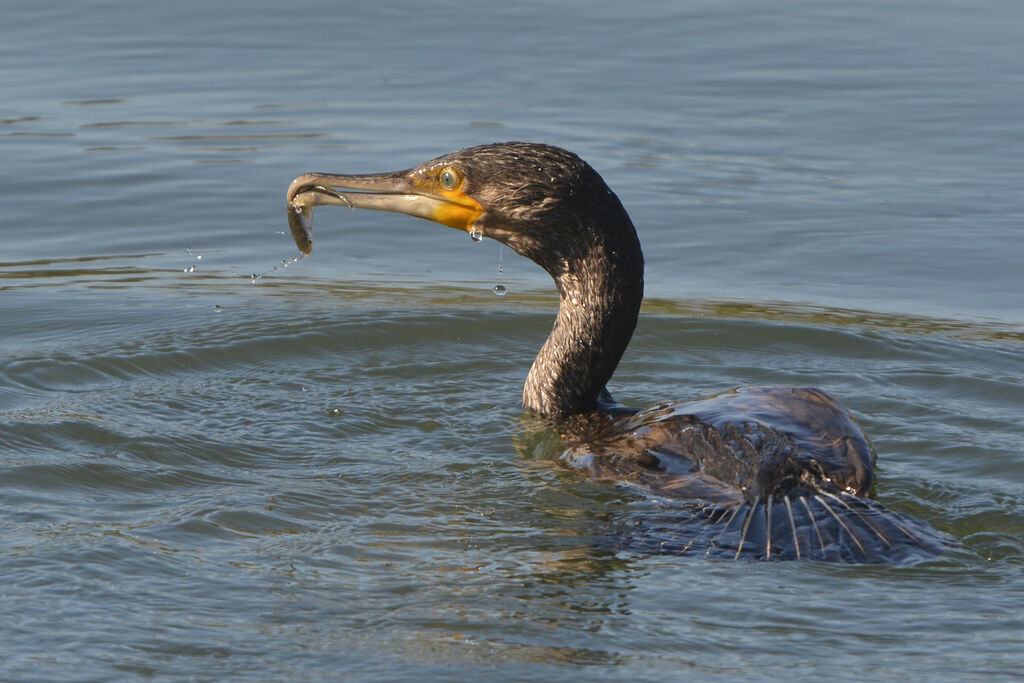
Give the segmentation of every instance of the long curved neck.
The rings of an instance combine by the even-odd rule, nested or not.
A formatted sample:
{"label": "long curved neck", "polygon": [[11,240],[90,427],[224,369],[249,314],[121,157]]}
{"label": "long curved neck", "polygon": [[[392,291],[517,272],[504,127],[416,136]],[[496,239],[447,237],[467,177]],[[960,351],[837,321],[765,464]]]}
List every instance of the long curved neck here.
{"label": "long curved neck", "polygon": [[622,230],[610,238],[587,229],[589,239],[570,242],[580,246],[569,254],[561,253],[559,258],[542,264],[554,278],[560,297],[558,314],[551,333],[535,359],[524,386],[523,405],[526,410],[545,416],[562,417],[594,410],[630,340],[636,324],[643,295],[643,259],[638,240],[631,224],[623,211],[628,230]]}

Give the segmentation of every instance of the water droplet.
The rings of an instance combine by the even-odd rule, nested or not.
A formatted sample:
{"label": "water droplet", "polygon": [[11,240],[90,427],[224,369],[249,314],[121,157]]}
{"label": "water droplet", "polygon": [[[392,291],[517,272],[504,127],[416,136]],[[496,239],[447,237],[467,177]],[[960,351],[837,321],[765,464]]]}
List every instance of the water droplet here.
{"label": "water droplet", "polygon": [[213,312],[218,313],[222,311],[222,308],[218,305],[213,305],[212,308]]}
{"label": "water droplet", "polygon": [[249,277],[252,284],[256,284],[257,281],[281,269],[286,268],[292,264],[304,259],[307,254],[301,253],[299,255],[287,260],[281,260],[278,265],[271,268],[270,270],[258,273],[252,273],[246,277]]}
{"label": "water droplet", "polygon": [[340,416],[344,414],[344,410],[334,407],[336,408],[329,408],[325,410],[326,415],[334,417]]}
{"label": "water droplet", "polygon": [[196,267],[193,265],[182,270],[186,273],[190,273],[194,272]]}
{"label": "water droplet", "polygon": [[473,227],[469,232],[471,239],[475,242],[479,243],[483,238],[483,232],[478,228]]}
{"label": "water droplet", "polygon": [[493,293],[498,296],[504,296],[508,291],[506,287],[502,284],[498,284],[493,287]]}
{"label": "water droplet", "polygon": [[202,260],[203,257],[202,254],[198,254],[196,257],[197,260]]}
{"label": "water droplet", "polygon": [[280,235],[284,235],[289,234],[284,231],[285,230],[280,229],[276,229],[275,232],[275,233]]}

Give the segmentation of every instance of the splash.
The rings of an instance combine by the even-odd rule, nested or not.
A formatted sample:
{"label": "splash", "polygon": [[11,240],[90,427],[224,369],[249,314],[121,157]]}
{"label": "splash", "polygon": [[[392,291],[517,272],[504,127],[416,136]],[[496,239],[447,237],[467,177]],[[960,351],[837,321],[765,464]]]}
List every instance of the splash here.
{"label": "splash", "polygon": [[[189,256],[194,256],[196,261],[202,260],[203,256],[201,253],[199,253],[189,246],[184,249],[185,254]],[[194,273],[196,270],[196,265],[194,264],[183,268],[183,273]]]}
{"label": "splash", "polygon": [[268,271],[257,273],[253,273],[248,276],[250,280],[251,284],[256,284],[265,277],[277,271],[285,268],[305,258],[307,254],[303,253],[289,259],[280,261],[280,263],[272,268]]}

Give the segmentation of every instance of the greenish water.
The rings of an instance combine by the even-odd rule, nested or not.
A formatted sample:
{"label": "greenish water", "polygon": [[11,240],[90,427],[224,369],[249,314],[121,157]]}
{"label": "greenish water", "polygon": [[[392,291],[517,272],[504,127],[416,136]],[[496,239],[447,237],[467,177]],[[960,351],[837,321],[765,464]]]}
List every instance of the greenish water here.
{"label": "greenish water", "polygon": [[[765,679],[992,680],[1020,675],[1024,598],[1024,362],[1022,136],[1016,115],[1024,101],[1017,4],[821,7],[536,4],[473,12],[442,3],[430,13],[398,2],[346,9],[314,5],[301,14],[257,2],[208,8],[186,2],[172,7],[108,4],[10,8],[0,44],[0,235],[0,679],[13,680],[191,679]],[[523,436],[517,404],[526,370],[549,329],[557,300],[543,272],[495,244],[403,216],[320,209],[314,254],[298,263],[284,219],[284,188],[299,172],[394,170],[461,146],[517,137],[570,146],[594,164],[623,199],[638,227],[647,257],[648,298],[637,334],[610,387],[618,399],[638,407],[762,382],[820,386],[853,410],[879,452],[877,496],[887,507],[925,519],[960,545],[934,560],[897,567],[723,561],[637,552],[628,542],[638,527],[674,511],[631,490],[594,482],[556,467],[557,454]]]}

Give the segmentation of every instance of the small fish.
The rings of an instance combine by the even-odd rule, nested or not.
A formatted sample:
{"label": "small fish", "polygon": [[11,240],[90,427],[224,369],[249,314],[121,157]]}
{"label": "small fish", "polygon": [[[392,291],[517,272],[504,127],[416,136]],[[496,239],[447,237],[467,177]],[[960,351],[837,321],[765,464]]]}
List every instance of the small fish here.
{"label": "small fish", "polygon": [[288,201],[287,206],[288,221],[291,233],[296,245],[304,255],[308,255],[312,249],[312,217],[314,206],[324,203],[321,196],[325,195],[336,201],[331,203],[341,203],[351,208],[355,208],[354,204],[345,196],[327,187],[316,185],[297,194]]}
{"label": "small fish", "polygon": [[299,250],[305,255],[310,254],[313,246],[312,219],[314,205],[312,200],[316,193],[309,191],[300,194],[293,198],[287,205],[288,224],[294,241]]}

